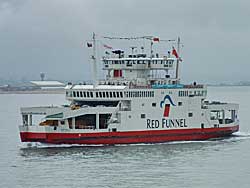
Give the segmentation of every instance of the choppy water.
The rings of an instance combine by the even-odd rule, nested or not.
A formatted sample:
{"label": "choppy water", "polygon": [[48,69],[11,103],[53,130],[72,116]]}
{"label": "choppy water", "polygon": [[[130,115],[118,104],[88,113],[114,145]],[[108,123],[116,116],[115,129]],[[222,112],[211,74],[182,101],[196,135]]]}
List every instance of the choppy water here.
{"label": "choppy water", "polygon": [[19,113],[20,106],[32,106],[48,104],[61,104],[65,102],[63,95],[30,94],[22,95],[0,95],[0,187],[109,187],[177,187],[233,187],[250,187],[250,122],[248,118],[250,110],[250,87],[209,87],[209,99],[238,102],[240,105],[240,132],[231,137],[212,141],[177,142],[162,144],[147,144],[106,146],[54,145],[49,145],[36,143],[28,144],[20,143],[19,138],[17,125],[21,123],[21,119]]}

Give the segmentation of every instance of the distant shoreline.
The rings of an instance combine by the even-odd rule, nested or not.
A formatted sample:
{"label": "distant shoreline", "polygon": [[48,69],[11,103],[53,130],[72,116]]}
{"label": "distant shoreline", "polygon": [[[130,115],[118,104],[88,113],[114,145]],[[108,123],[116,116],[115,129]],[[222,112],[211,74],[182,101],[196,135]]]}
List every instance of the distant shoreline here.
{"label": "distant shoreline", "polygon": [[65,92],[65,90],[27,90],[21,91],[23,90],[8,91],[1,91],[0,89],[0,94],[64,94]]}

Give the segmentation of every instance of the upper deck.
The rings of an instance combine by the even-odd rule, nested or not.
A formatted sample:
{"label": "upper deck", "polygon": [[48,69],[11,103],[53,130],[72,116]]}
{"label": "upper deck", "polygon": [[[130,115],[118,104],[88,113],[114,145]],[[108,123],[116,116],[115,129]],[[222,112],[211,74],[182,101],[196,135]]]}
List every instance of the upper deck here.
{"label": "upper deck", "polygon": [[207,94],[207,89],[205,85],[187,85],[177,84],[175,85],[152,85],[137,87],[139,86],[132,86],[132,87],[124,85],[123,86],[111,85],[98,85],[96,88],[92,85],[66,85],[66,99],[73,101],[116,101],[125,100],[133,98],[154,98],[158,90],[162,91],[166,90],[174,92],[177,91],[179,97],[200,97],[204,98]]}
{"label": "upper deck", "polygon": [[174,61],[176,60],[175,58],[171,58],[166,56],[162,57],[158,57],[150,58],[145,56],[141,57],[140,56],[136,58],[134,57],[127,57],[117,58],[113,57],[109,58],[110,57],[104,57],[103,60],[104,65],[103,69],[106,70],[111,70],[116,69],[127,70],[125,69],[132,70],[143,70],[147,69],[154,70],[173,70],[174,68]]}
{"label": "upper deck", "polygon": [[[179,62],[182,61],[179,53],[180,43],[180,39],[177,40],[177,50],[174,49],[174,43],[169,51],[165,46],[162,52],[156,49],[153,50],[153,45],[155,42],[159,42],[159,38],[151,37],[136,37],[136,39],[144,39],[150,41],[150,47],[148,55],[144,50],[144,46],[140,46],[141,50],[140,54],[136,49],[140,47],[131,46],[132,52],[130,53],[121,49],[114,50],[112,47],[105,45],[106,47],[105,55],[102,57],[103,69],[105,76],[103,80],[97,80],[97,64],[95,38],[95,34],[93,34],[93,53],[92,57],[93,63],[93,85],[86,85],[82,84],[76,85],[68,85],[66,88],[66,93],[67,99],[79,101],[80,100],[118,100],[131,97],[135,95],[147,97],[154,96],[153,92],[159,89],[164,90],[168,89],[171,90],[179,89],[191,91],[183,93],[190,93],[190,97],[193,91],[204,94],[206,91],[206,87],[201,85],[181,85],[178,72],[179,68]],[[164,45],[164,41],[176,41],[174,40],[161,40]],[[120,37],[116,39],[129,39]]]}

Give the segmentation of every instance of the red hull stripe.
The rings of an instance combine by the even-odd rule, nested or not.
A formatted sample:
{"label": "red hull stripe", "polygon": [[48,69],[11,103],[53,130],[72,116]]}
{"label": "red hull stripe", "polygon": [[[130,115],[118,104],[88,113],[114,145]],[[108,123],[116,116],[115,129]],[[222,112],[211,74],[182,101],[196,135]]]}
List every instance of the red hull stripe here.
{"label": "red hull stripe", "polygon": [[119,144],[142,143],[155,143],[173,141],[198,140],[203,140],[220,137],[227,136],[239,130],[239,125],[231,127],[216,128],[194,129],[184,129],[166,130],[140,131],[118,132],[92,133],[45,133],[23,132],[20,133],[21,139],[24,142],[41,142],[45,143],[68,144]]}

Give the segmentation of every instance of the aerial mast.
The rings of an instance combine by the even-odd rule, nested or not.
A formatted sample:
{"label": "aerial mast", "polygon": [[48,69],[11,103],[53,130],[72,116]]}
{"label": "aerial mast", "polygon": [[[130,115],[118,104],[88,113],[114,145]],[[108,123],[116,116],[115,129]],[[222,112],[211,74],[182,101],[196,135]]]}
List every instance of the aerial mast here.
{"label": "aerial mast", "polygon": [[[176,71],[176,78],[178,81],[179,77],[179,62],[180,58],[179,57],[177,58]],[[180,54],[180,37],[178,37],[177,42],[177,51],[178,57]]]}
{"label": "aerial mast", "polygon": [[93,39],[92,37],[93,43],[93,53],[92,57],[93,61],[93,84],[94,88],[98,85],[97,80],[97,69],[96,54],[96,37],[94,31],[93,34]]}

